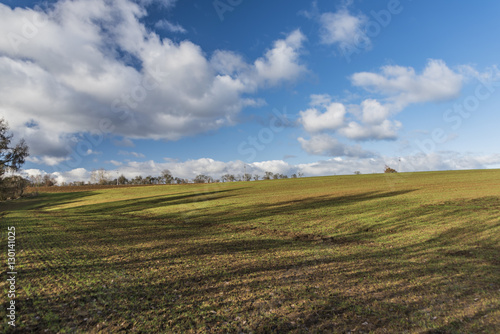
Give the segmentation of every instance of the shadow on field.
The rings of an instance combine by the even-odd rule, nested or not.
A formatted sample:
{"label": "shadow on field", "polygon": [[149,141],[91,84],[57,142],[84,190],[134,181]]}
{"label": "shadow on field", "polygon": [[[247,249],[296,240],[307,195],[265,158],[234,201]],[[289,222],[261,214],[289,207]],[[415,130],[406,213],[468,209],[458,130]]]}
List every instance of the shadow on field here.
{"label": "shadow on field", "polygon": [[234,188],[232,189],[195,193],[191,192],[179,193],[173,195],[169,194],[165,195],[150,196],[146,198],[133,199],[129,200],[122,200],[96,204],[92,204],[84,205],[73,208],[65,209],[65,210],[77,213],[91,214],[96,215],[103,214],[107,215],[116,213],[117,214],[126,214],[132,212],[139,211],[170,205],[190,204],[205,201],[220,199],[233,196],[230,193],[243,188]]}
{"label": "shadow on field", "polygon": [[92,191],[81,191],[83,192],[63,193],[43,193],[39,195],[31,197],[27,197],[17,200],[0,202],[0,212],[21,210],[41,208],[49,208],[55,206],[67,204],[72,203],[80,199],[91,196],[97,194]]}
{"label": "shadow on field", "polygon": [[[44,294],[34,298],[19,298],[21,315],[39,320],[24,321],[33,332],[63,324],[67,328],[94,330],[105,323],[104,332],[136,330],[198,332],[238,332],[251,330],[257,333],[379,331],[399,332],[410,331],[433,333],[478,332],[492,332],[483,319],[500,311],[499,305],[492,305],[461,315],[465,309],[499,288],[494,271],[481,270],[481,275],[474,277],[478,265],[485,266],[481,261],[459,261],[446,257],[432,257],[423,262],[408,261],[424,253],[441,248],[443,235],[431,241],[390,249],[353,250],[344,254],[330,253],[317,258],[314,253],[298,257],[293,254],[311,250],[311,243],[274,239],[261,239],[200,242],[196,245],[183,245],[182,239],[173,242],[178,249],[172,253],[144,248],[136,253],[132,251],[123,253],[121,260],[108,263],[86,259],[92,264],[45,267],[45,271],[24,271],[25,276],[44,276],[49,279],[42,282],[57,282],[65,287],[59,293]],[[440,320],[452,313],[452,321],[443,324]],[[56,317],[48,318],[43,316],[47,309]],[[469,324],[476,324],[473,330],[463,330]],[[74,287],[75,278],[80,278],[80,287]],[[478,286],[485,291],[479,293],[475,290]],[[282,254],[278,258],[269,254]],[[418,280],[424,284],[413,284]]]}
{"label": "shadow on field", "polygon": [[[238,208],[222,215],[211,215],[202,210],[195,209],[188,212],[185,216],[189,217],[190,223],[198,224],[201,226],[214,226],[225,224],[239,223],[272,217],[277,215],[284,216],[291,216],[290,220],[298,223],[296,215],[302,213],[307,213],[315,209],[334,209],[337,207],[346,207],[364,202],[401,196],[417,190],[403,190],[387,192],[374,191],[351,195],[339,196],[333,196],[329,195],[310,197],[298,200],[293,200],[277,202],[268,204],[260,203],[257,205],[252,204]],[[206,198],[205,201],[213,200],[218,198]],[[164,217],[168,218],[168,214]]]}
{"label": "shadow on field", "polygon": [[[26,253],[20,260],[34,265],[23,269],[19,287],[33,286],[31,296],[22,293],[18,296],[20,320],[27,332],[51,331],[227,333],[252,332],[258,333],[391,332],[448,333],[475,332],[494,333],[500,306],[490,300],[498,294],[500,265],[498,238],[500,197],[486,197],[390,211],[388,206],[384,223],[354,229],[340,240],[298,238],[278,228],[241,227],[239,223],[281,215],[293,215],[311,210],[366,203],[366,210],[377,210],[368,202],[380,199],[395,199],[412,191],[370,192],[345,196],[321,196],[269,204],[247,205],[225,215],[208,215],[202,210],[191,210],[188,224],[176,213],[159,217],[135,217],[133,212],[165,205],[200,203],[234,196],[233,190],[187,193],[85,206],[43,213],[24,221],[26,233],[19,239]],[[411,230],[415,239],[408,238],[393,245],[377,238],[384,235],[401,235]],[[79,199],[59,197],[60,202]],[[482,220],[477,222],[477,212],[482,212]],[[435,223],[436,230],[428,230]]]}

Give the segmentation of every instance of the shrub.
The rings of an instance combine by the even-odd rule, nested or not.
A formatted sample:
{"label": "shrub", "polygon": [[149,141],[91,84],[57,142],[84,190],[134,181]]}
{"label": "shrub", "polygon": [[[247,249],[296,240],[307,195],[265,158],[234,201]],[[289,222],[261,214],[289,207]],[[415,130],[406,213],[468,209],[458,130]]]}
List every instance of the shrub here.
{"label": "shrub", "polygon": [[396,170],[392,168],[387,165],[385,165],[385,168],[384,173],[397,173],[397,171]]}
{"label": "shrub", "polygon": [[29,185],[29,181],[19,176],[9,176],[11,177],[6,177],[1,180],[0,185],[0,200],[15,199],[20,197],[23,195],[25,188]]}

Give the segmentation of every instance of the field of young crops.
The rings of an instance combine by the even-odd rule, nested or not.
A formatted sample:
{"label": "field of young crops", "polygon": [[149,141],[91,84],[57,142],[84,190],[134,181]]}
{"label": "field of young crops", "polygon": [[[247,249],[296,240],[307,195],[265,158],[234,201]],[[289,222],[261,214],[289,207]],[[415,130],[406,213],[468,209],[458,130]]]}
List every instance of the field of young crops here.
{"label": "field of young crops", "polygon": [[2,293],[0,316],[3,331],[10,331],[9,321],[8,242],[8,229],[15,226],[15,322],[18,332],[50,333],[81,332],[270,333],[404,333],[500,333],[500,170],[338,176],[215,184],[77,189],[55,188],[21,200],[0,203],[2,280],[0,286]]}

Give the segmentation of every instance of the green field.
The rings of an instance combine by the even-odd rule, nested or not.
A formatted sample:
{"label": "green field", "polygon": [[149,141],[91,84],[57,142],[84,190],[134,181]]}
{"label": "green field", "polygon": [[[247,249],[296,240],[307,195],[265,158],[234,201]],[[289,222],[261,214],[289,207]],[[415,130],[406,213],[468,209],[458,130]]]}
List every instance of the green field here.
{"label": "green field", "polygon": [[[19,332],[92,332],[259,333],[500,333],[500,170],[469,171],[339,176],[220,184],[125,187],[105,189],[63,189],[16,201],[1,203],[2,271],[7,272],[7,227],[16,227],[17,309],[16,325]],[[7,283],[2,279],[1,329],[6,331]]]}

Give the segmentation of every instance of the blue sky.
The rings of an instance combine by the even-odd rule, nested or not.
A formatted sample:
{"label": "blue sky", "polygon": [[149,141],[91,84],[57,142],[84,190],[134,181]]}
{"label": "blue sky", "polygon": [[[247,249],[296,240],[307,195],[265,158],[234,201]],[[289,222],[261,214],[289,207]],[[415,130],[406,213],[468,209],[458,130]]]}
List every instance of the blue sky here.
{"label": "blue sky", "polygon": [[193,178],[198,174],[209,174],[217,178],[226,173],[241,174],[244,170],[261,175],[268,171],[290,174],[321,175],[382,172],[385,163],[409,171],[499,167],[498,134],[500,94],[498,59],[500,45],[497,41],[499,3],[495,1],[439,3],[428,1],[286,1],[258,2],[245,0],[195,1],[156,0],[120,1],[75,0],[71,1],[0,1],[0,113],[9,123],[16,138],[25,137],[32,152],[23,172],[29,175],[50,173],[60,181],[88,180],[92,169],[105,168],[112,175],[155,175],[167,168],[180,177]]}

